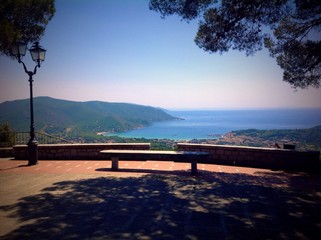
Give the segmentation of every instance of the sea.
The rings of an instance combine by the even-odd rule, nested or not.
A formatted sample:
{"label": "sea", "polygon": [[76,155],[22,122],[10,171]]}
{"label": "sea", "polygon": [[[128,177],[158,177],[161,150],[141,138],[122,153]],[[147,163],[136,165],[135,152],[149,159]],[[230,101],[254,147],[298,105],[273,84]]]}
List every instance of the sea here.
{"label": "sea", "polygon": [[254,109],[249,110],[193,110],[188,111],[184,110],[166,111],[169,114],[182,120],[174,120],[158,122],[146,127],[125,132],[108,134],[108,136],[116,136],[130,138],[163,139],[178,140],[207,139],[216,139],[225,134],[234,130],[257,129],[261,130],[284,129],[301,129],[314,127],[321,124],[321,109]]}

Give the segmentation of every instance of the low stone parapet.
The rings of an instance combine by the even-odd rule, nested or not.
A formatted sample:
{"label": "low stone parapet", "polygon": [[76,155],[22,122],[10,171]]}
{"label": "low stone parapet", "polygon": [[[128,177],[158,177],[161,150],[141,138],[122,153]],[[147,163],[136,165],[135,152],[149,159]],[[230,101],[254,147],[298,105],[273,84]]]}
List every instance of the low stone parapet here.
{"label": "low stone parapet", "polygon": [[320,151],[300,151],[284,149],[264,148],[256,147],[234,146],[221,145],[201,144],[178,143],[177,147],[179,151],[195,151],[208,152],[209,156],[205,163],[219,164],[224,165],[234,165],[239,166],[261,168],[291,170],[314,170],[320,166]]}
{"label": "low stone parapet", "polygon": [[[203,163],[240,166],[249,167],[273,169],[294,170],[314,170],[320,168],[320,151],[301,151],[285,149],[251,147],[239,146],[200,144],[177,143],[177,151],[204,152],[209,153],[209,157],[205,160],[199,163]],[[150,143],[98,143],[96,144],[40,144],[38,147],[38,156],[39,160],[92,160],[107,159],[100,151],[105,150],[150,150]],[[28,152],[27,145],[17,145],[13,147],[15,159],[20,160],[28,159]]]}
{"label": "low stone parapet", "polygon": [[0,158],[4,158],[13,157],[13,149],[12,147],[8,147],[6,148],[0,148]]}
{"label": "low stone parapet", "polygon": [[[99,152],[105,150],[117,149],[118,150],[150,150],[150,143],[98,143],[96,144],[42,144],[38,145],[38,156],[39,160],[90,160],[105,159],[104,155]],[[28,159],[28,152],[27,145],[16,145],[13,147],[15,159],[20,160]]]}

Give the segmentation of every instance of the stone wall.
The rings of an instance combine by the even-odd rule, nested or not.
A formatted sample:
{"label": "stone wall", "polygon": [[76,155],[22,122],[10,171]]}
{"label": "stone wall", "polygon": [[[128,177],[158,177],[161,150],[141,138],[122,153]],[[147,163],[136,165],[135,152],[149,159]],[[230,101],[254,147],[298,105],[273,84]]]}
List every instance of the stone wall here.
{"label": "stone wall", "polygon": [[0,148],[0,158],[5,158],[12,157],[14,156],[13,152],[13,148],[7,147],[9,148]]}
{"label": "stone wall", "polygon": [[[104,155],[99,152],[102,150],[116,149],[129,150],[150,150],[150,143],[100,143],[98,144],[42,144],[38,145],[38,159],[41,160],[88,160],[95,159],[93,160],[101,159],[105,159]],[[13,147],[14,151],[14,155],[15,159],[23,160],[28,159],[28,154],[27,145],[17,145]]]}
{"label": "stone wall", "polygon": [[[312,170],[320,168],[320,152],[316,151],[300,151],[284,149],[250,147],[221,145],[199,144],[177,143],[177,150],[182,151],[196,151],[207,152],[210,154],[209,158],[201,163],[206,163],[261,168],[274,169],[297,170]],[[39,160],[92,160],[106,159],[106,155],[100,154],[101,150],[115,149],[130,150],[150,150],[150,143],[100,143],[98,144],[42,144],[38,146],[38,156]],[[15,159],[19,159],[24,160],[28,159],[27,145],[17,145],[13,147]]]}
{"label": "stone wall", "polygon": [[225,165],[231,165],[260,168],[276,169],[295,170],[313,170],[320,167],[320,152],[316,151],[300,151],[284,149],[265,148],[221,145],[199,144],[178,143],[178,150],[185,151],[196,151],[209,152],[210,154],[209,158],[204,163],[209,163]]}

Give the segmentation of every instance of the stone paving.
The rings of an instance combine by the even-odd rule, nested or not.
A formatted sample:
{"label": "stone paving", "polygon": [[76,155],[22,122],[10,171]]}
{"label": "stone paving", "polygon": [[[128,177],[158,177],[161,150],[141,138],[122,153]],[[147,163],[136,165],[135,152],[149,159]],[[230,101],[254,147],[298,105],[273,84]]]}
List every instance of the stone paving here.
{"label": "stone paving", "polygon": [[121,161],[119,172],[111,172],[111,161],[39,161],[39,165],[28,167],[26,162],[7,159],[0,159],[0,239],[321,239],[321,175],[215,165],[198,164],[199,174],[195,177],[190,175],[190,163],[180,163],[149,161],[145,162]]}

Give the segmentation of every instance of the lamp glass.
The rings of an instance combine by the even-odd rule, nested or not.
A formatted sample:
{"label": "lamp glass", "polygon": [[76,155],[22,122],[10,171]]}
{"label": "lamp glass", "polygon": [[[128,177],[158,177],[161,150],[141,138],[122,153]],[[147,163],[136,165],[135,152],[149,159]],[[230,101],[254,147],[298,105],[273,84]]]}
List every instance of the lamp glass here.
{"label": "lamp glass", "polygon": [[41,47],[37,41],[32,47],[30,50],[31,56],[33,60],[34,61],[38,62],[38,63],[45,60],[45,56],[46,50]]}
{"label": "lamp glass", "polygon": [[23,42],[16,42],[16,43],[12,45],[12,53],[14,56],[19,58],[25,56],[25,55],[27,48],[27,44]]}

